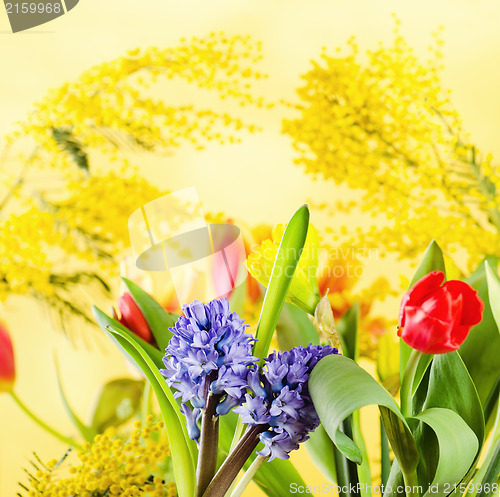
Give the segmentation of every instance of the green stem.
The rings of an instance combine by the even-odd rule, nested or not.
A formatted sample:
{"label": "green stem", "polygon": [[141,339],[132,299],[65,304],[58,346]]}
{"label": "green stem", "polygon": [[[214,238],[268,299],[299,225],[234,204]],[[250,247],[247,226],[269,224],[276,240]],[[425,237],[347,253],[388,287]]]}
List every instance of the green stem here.
{"label": "green stem", "polygon": [[[357,465],[345,457],[334,445],[334,454],[338,484],[341,489],[345,488],[348,491],[339,493],[339,497],[359,497],[360,495],[358,484],[359,482],[358,478]],[[352,439],[351,417],[347,417],[340,425],[340,429],[344,434]]]}
{"label": "green stem", "polygon": [[371,475],[370,462],[366,446],[361,427],[360,411],[357,411],[352,414],[352,439],[360,449],[362,456],[362,461],[360,465],[355,465],[356,470],[357,468],[358,481],[362,484],[360,492],[362,497],[371,497],[371,492],[368,491],[372,484]]}
{"label": "green stem", "polygon": [[77,442],[71,438],[65,436],[60,433],[48,425],[34,414],[19,398],[12,390],[10,393],[12,398],[17,404],[33,421],[50,434],[65,444],[72,446],[82,451],[82,446]]}
{"label": "green stem", "polygon": [[422,353],[416,350],[413,350],[408,360],[404,374],[402,380],[401,388],[400,392],[401,404],[401,411],[404,417],[408,417],[411,416],[412,399],[411,398],[411,389],[416,370]]}
{"label": "green stem", "polygon": [[141,410],[141,419],[144,425],[145,424],[148,416],[151,412],[151,401],[152,387],[149,381],[145,379],[145,382],[143,390]]}
{"label": "green stem", "polygon": [[391,469],[390,450],[387,435],[381,417],[380,419],[380,436],[381,440],[380,444],[381,450],[381,482],[385,487],[388,481]]}
{"label": "green stem", "polygon": [[269,456],[264,457],[260,455],[258,455],[243,476],[239,482],[235,489],[231,495],[231,497],[240,497],[247,486],[253,478],[256,473],[263,463],[264,463],[268,460]]}
{"label": "green stem", "polygon": [[231,445],[229,451],[230,452],[232,451],[239,441],[242,435],[245,426],[241,419],[239,415],[237,422]]}
{"label": "green stem", "polygon": [[405,486],[405,491],[408,490],[406,493],[406,497],[420,497],[420,493],[418,491],[418,479],[416,469],[411,472],[407,473],[403,471],[403,475]]}

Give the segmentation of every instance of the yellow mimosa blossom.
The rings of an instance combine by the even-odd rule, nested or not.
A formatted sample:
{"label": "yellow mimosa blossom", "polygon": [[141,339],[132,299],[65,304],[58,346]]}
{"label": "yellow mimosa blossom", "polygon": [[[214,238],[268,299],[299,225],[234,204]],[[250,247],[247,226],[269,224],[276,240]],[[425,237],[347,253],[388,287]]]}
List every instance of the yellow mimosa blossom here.
{"label": "yellow mimosa blossom", "polygon": [[319,62],[314,62],[311,70],[304,75],[305,85],[297,91],[302,104],[297,105],[298,118],[284,122],[284,132],[292,136],[298,155],[297,163],[303,165],[308,173],[363,191],[356,202],[336,204],[332,212],[348,211],[356,207],[376,218],[377,222],[359,234],[344,225],[345,243],[365,247],[383,247],[404,257],[415,257],[434,237],[448,254],[460,249],[465,250],[469,257],[469,265],[477,263],[485,254],[500,255],[500,177],[491,157],[480,154],[463,132],[460,118],[451,104],[449,93],[443,90],[440,79],[442,41],[438,33],[428,62],[421,61],[400,34],[397,22],[393,46],[381,46],[362,54],[353,39],[349,41],[349,53],[329,55],[324,51]]}
{"label": "yellow mimosa blossom", "polygon": [[59,465],[56,460],[51,460],[30,479],[30,488],[27,493],[29,497],[99,497],[104,495],[132,497],[173,497],[177,495],[175,483],[171,481],[170,450],[167,437],[163,432],[163,422],[154,423],[150,418],[144,428],[138,421],[129,439],[124,440],[116,436],[115,430],[111,428],[104,433],[96,436],[94,442],[84,444],[83,450],[78,453],[79,462],[70,466],[67,470],[67,476],[62,476],[64,464]]}

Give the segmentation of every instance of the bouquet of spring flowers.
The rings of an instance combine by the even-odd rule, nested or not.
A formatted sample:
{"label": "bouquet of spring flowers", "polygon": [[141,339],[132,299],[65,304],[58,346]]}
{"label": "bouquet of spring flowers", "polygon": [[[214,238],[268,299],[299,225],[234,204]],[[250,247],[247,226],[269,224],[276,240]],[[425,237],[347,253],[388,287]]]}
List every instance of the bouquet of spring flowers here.
{"label": "bouquet of spring flowers", "polygon": [[[94,313],[99,324],[144,373],[158,400],[172,452],[172,462],[178,494],[182,497],[217,497],[241,495],[249,481],[254,480],[267,495],[275,497],[297,493],[312,493],[289,460],[289,454],[304,442],[331,484],[325,491],[336,491],[342,496],[367,496],[377,491],[385,496],[479,496],[498,495],[500,466],[499,361],[484,368],[481,355],[484,347],[498,347],[500,318],[500,280],[486,262],[468,282],[447,280],[442,253],[435,241],[429,247],[401,304],[398,331],[400,339],[400,394],[398,400],[356,362],[358,309],[354,306],[336,326],[326,295],[320,295],[314,270],[314,252],[303,258],[309,224],[309,210],[303,205],[287,224],[273,263],[263,278],[267,288],[255,336],[248,333],[244,321],[231,310],[227,298],[204,303],[197,301],[184,305],[181,317],[167,312],[150,296],[131,281],[125,280],[129,292],[126,315],[120,321],[95,308]],[[359,410],[368,405],[379,405],[381,475],[375,486],[360,421]],[[268,352],[286,299],[290,319],[280,325],[282,351]]]}

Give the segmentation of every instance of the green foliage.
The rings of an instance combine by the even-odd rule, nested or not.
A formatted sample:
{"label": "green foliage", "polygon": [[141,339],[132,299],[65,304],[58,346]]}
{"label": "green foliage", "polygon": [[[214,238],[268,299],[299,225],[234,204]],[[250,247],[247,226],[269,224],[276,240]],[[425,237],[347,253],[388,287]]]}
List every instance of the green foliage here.
{"label": "green foliage", "polygon": [[300,345],[305,347],[311,343],[316,345],[319,344],[319,339],[318,332],[306,312],[292,304],[285,302],[276,327],[276,334],[280,350],[287,350]]}
{"label": "green foliage", "polygon": [[340,356],[327,356],[315,367],[309,380],[309,387],[314,404],[320,418],[327,432],[339,450],[348,458],[361,464],[361,451],[354,442],[339,431],[339,426],[345,418],[361,408],[370,405],[380,405],[387,435],[395,454],[403,468],[410,473],[416,468],[418,461],[418,453],[414,438],[407,423],[391,395],[365,371],[350,359]]}
{"label": "green foliage", "polygon": [[287,225],[280,244],[273,268],[269,284],[264,299],[256,334],[257,341],[254,348],[254,354],[261,359],[266,356],[289,288],[294,273],[302,252],[306,238],[309,222],[309,208],[305,205],[298,209]]}
{"label": "green foliage", "polygon": [[169,313],[152,297],[133,282],[123,277],[122,279],[135,302],[141,311],[149,326],[157,344],[159,349],[164,351],[167,346],[172,334],[168,329],[174,326],[179,316],[174,313]]}
{"label": "green foliage", "polygon": [[92,429],[97,433],[103,433],[108,427],[121,425],[130,419],[137,413],[140,406],[145,381],[122,378],[107,382],[102,388],[93,413],[91,425]]}
{"label": "green foliage", "polygon": [[[499,328],[495,322],[491,307],[484,263],[482,263],[466,281],[475,289],[485,305],[482,321],[471,330],[466,340],[462,345],[459,352],[477,388],[483,406],[485,406],[490,393],[495,386],[497,380],[500,375],[500,339]],[[497,268],[497,259],[489,258],[489,265],[493,268]]]}
{"label": "green foliage", "polygon": [[141,369],[150,383],[156,395],[163,417],[167,433],[172,450],[172,459],[176,484],[180,497],[193,497],[195,493],[196,446],[194,442],[189,439],[184,418],[173,395],[152,359],[141,345],[140,341],[135,335],[131,336],[122,330],[112,328],[108,326],[106,330],[108,334],[112,336]]}

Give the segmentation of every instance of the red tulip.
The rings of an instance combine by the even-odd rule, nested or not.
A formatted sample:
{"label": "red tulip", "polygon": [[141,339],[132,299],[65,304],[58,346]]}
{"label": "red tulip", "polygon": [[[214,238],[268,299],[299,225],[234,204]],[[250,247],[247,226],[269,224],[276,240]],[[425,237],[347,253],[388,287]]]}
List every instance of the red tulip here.
{"label": "red tulip", "polygon": [[124,293],[118,300],[118,306],[121,316],[119,319],[120,323],[127,327],[129,329],[135,334],[144,340],[149,343],[154,343],[153,336],[148,324],[141,311],[129,293]]}
{"label": "red tulip", "polygon": [[422,278],[406,293],[402,300],[399,319],[398,335],[411,347],[424,353],[431,354],[447,353],[458,349],[465,340],[471,328],[481,321],[484,305],[474,289],[465,282],[453,280],[442,284],[445,278],[444,274],[439,271],[433,271]]}
{"label": "red tulip", "polygon": [[11,340],[6,328],[0,324],[0,393],[5,392],[10,392],[13,387],[15,379],[15,365],[13,348]]}

